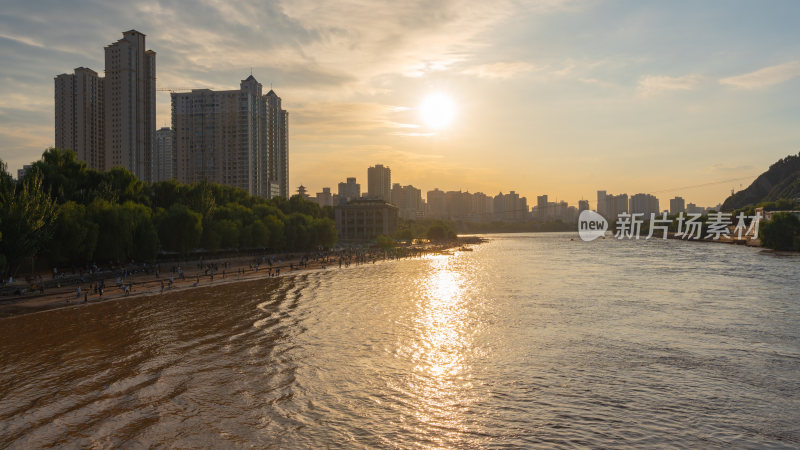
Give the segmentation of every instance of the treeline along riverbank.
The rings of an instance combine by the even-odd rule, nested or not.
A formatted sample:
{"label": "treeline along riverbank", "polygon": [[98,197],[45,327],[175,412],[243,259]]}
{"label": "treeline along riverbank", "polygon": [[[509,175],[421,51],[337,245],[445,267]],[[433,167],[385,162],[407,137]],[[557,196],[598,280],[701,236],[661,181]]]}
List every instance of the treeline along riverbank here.
{"label": "treeline along riverbank", "polygon": [[23,271],[33,273],[37,267],[89,267],[94,264],[126,264],[132,261],[155,261],[159,255],[188,255],[200,249],[211,253],[225,248],[232,251],[265,250],[276,252],[304,251],[331,246],[336,242],[336,232],[331,211],[299,197],[268,199],[249,195],[244,190],[205,182],[186,185],[173,180],[154,183],[142,182],[125,169],[115,168],[105,172],[90,169],[69,150],[49,149],[26,172],[20,180],[14,181],[7,172],[5,162],[0,162],[0,271],[5,281]]}

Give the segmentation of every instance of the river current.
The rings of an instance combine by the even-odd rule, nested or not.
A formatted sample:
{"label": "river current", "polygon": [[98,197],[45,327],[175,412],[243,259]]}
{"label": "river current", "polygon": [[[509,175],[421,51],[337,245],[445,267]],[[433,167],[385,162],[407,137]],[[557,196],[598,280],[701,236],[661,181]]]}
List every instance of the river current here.
{"label": "river current", "polygon": [[799,447],[800,434],[800,256],[779,256],[740,246],[678,241],[580,241],[575,233],[488,235],[488,242],[452,254],[355,266],[74,307],[0,320],[0,447],[27,448],[47,446],[290,447],[532,447]]}

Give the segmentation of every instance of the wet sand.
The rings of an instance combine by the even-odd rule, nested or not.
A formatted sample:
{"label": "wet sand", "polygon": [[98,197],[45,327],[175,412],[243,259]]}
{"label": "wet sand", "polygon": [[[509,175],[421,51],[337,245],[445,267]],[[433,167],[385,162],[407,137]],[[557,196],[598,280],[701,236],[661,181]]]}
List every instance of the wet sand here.
{"label": "wet sand", "polygon": [[[78,307],[89,304],[114,300],[166,294],[166,293],[281,276],[293,275],[310,271],[331,270],[339,270],[338,257],[329,256],[329,260],[309,260],[305,265],[301,265],[301,257],[276,262],[271,268],[268,263],[262,263],[256,268],[252,257],[244,257],[205,261],[201,264],[219,264],[222,268],[226,261],[231,265],[208,275],[203,268],[197,269],[198,261],[181,264],[173,264],[187,267],[184,271],[185,278],[179,278],[175,272],[163,271],[158,278],[153,274],[136,274],[128,277],[122,285],[132,284],[131,292],[126,294],[123,288],[116,285],[116,276],[104,275],[105,287],[102,297],[89,287],[92,281],[76,283],[70,280],[63,281],[67,286],[47,289],[44,295],[35,293],[3,299],[0,305],[0,319],[59,308]],[[412,249],[420,254],[427,254],[451,251],[462,246],[464,241],[451,244]],[[379,255],[377,251],[372,251],[364,262],[351,261],[349,267],[395,259]],[[173,285],[170,289],[168,279],[173,276]],[[81,287],[80,297],[77,296],[77,286]],[[84,292],[89,293],[84,304]],[[341,268],[348,266],[343,262]],[[160,264],[165,267],[169,264]],[[164,286],[162,293],[162,281]]]}

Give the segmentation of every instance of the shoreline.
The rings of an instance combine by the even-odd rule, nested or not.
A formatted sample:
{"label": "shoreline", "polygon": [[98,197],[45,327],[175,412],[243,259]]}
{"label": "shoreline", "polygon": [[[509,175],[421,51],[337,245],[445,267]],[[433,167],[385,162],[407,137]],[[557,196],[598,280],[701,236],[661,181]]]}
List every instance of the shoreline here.
{"label": "shoreline", "polygon": [[77,296],[77,286],[86,287],[90,282],[77,283],[69,287],[60,287],[56,292],[42,295],[4,299],[0,307],[0,321],[37,313],[59,309],[80,307],[103,302],[148,297],[209,287],[318,272],[334,269],[344,269],[358,266],[418,257],[433,254],[445,254],[486,241],[467,238],[452,242],[424,247],[395,247],[408,254],[390,256],[387,252],[375,250],[355,258],[349,257],[346,261],[342,256],[336,257],[327,255],[321,259],[308,260],[303,264],[303,257],[280,261],[275,267],[254,265],[246,263],[229,266],[224,270],[208,274],[201,272],[186,274],[184,278],[174,277],[174,287],[162,287],[170,277],[170,273],[165,273],[160,277],[150,274],[139,276],[147,278],[131,283],[134,287],[127,295],[123,288],[112,284],[114,276],[102,278],[111,282],[102,296],[92,292],[91,288]]}

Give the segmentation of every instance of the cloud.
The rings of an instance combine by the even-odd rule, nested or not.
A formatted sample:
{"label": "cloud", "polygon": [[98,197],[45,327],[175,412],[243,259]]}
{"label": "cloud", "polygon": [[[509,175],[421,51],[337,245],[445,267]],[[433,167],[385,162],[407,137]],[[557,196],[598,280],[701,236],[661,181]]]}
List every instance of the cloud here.
{"label": "cloud", "polygon": [[328,138],[332,136],[348,136],[361,135],[376,131],[393,131],[406,130],[420,127],[417,125],[397,120],[399,115],[408,115],[410,110],[400,107],[383,105],[378,103],[358,102],[310,102],[299,104],[291,110],[293,128],[295,137],[301,139]]}
{"label": "cloud", "polygon": [[665,92],[674,91],[688,91],[694,89],[699,83],[703,81],[703,77],[695,74],[674,77],[670,76],[659,76],[651,75],[640,78],[637,89],[638,93],[641,97],[651,97]]}
{"label": "cloud", "polygon": [[720,84],[743,89],[757,89],[781,83],[795,77],[800,76],[800,61],[793,61],[785,63],[766,67],[751,72],[721,79]]}
{"label": "cloud", "polygon": [[522,73],[532,71],[536,69],[535,65],[525,62],[520,61],[516,62],[500,62],[477,65],[465,69],[462,73],[475,76],[486,79],[507,79],[512,78]]}

